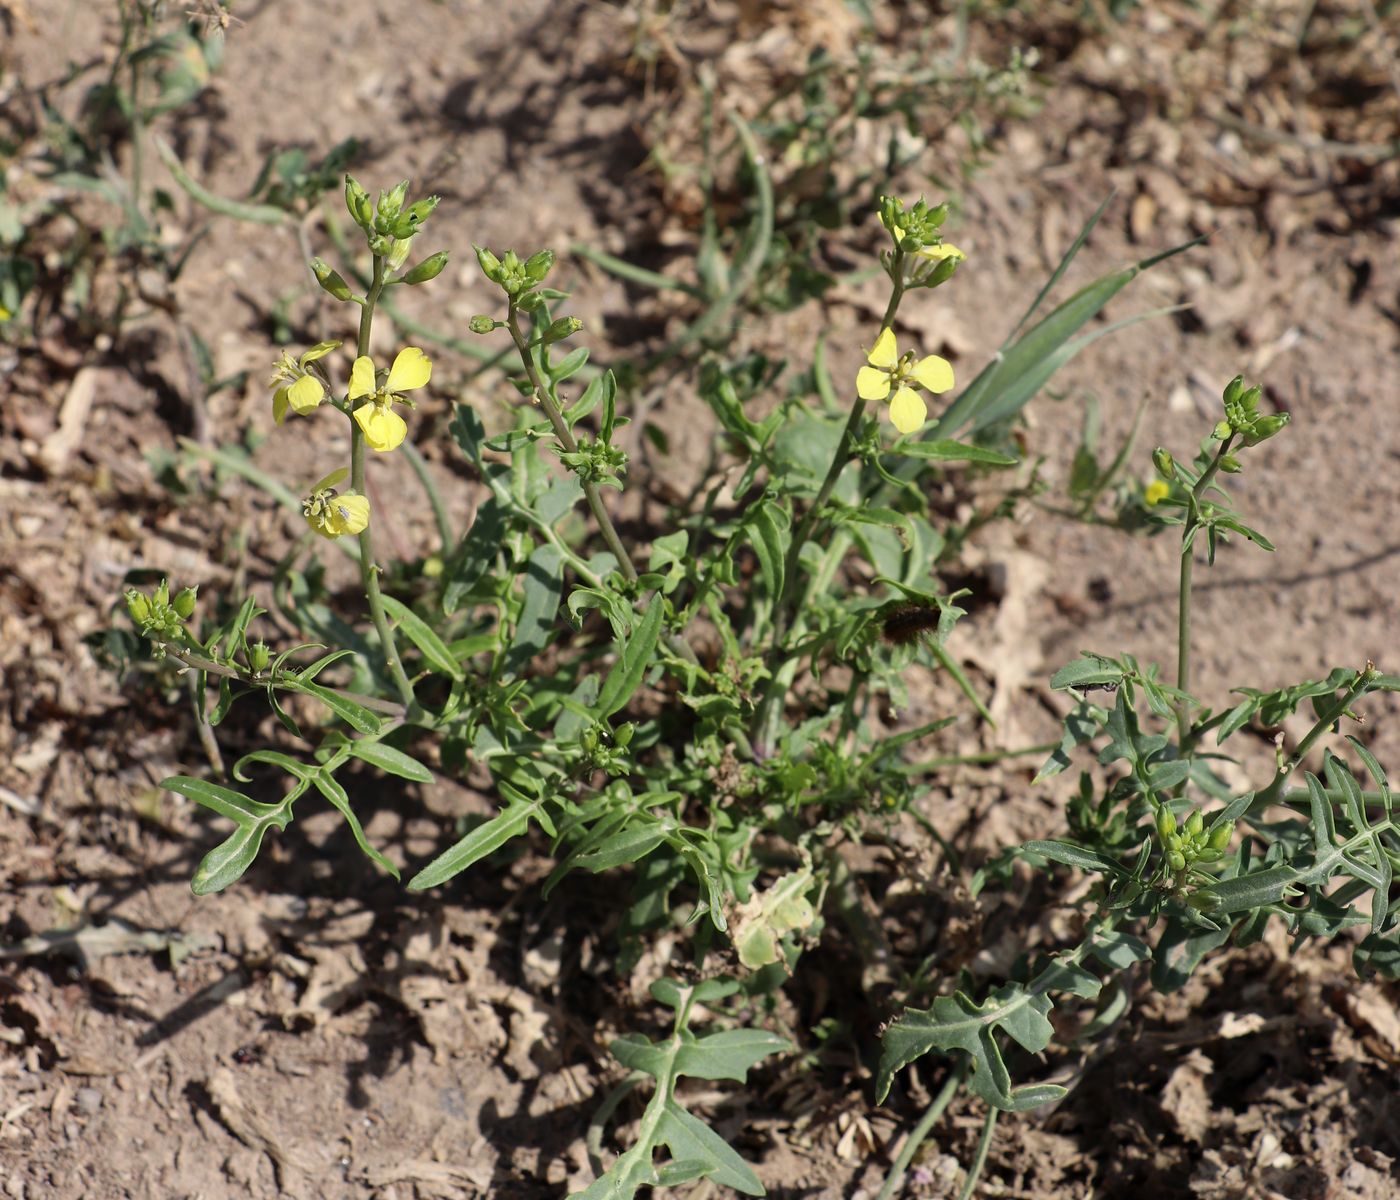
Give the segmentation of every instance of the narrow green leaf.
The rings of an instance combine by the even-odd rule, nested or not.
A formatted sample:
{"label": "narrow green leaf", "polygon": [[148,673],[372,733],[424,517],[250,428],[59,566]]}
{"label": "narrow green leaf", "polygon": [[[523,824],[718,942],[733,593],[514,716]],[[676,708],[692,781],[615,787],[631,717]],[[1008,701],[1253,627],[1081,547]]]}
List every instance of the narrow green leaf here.
{"label": "narrow green leaf", "polygon": [[358,732],[369,734],[378,733],[381,726],[380,720],[372,711],[334,691],[313,682],[288,678],[283,682],[286,688],[310,695],[320,700]]}
{"label": "narrow green leaf", "polygon": [[341,813],[361,851],[396,880],[400,879],[400,873],[393,863],[369,843],[360,822],[352,809],[346,789],[324,769],[314,775],[313,783],[326,799]]}
{"label": "narrow green leaf", "polygon": [[394,597],[386,595],[381,598],[385,610],[397,623],[399,628],[420,651],[433,667],[455,680],[464,678],[463,670],[436,632],[413,611]]}
{"label": "narrow green leaf", "polygon": [[544,648],[554,630],[556,617],[563,589],[563,557],[554,546],[546,544],[538,547],[530,556],[524,573],[522,606],[509,651],[504,662],[505,671],[517,674]]}
{"label": "narrow green leaf", "polygon": [[1020,460],[985,448],[948,439],[941,439],[936,441],[902,441],[891,447],[891,452],[907,457],[938,461],[965,461],[997,466],[1013,466]]}
{"label": "narrow green leaf", "polygon": [[352,755],[389,773],[416,782],[431,783],[434,777],[428,768],[404,752],[376,741],[357,740],[348,744],[346,748]]}
{"label": "narrow green leaf", "polygon": [[603,684],[594,711],[598,720],[604,720],[623,708],[638,688],[658,642],[664,613],[665,601],[659,593],[653,595],[643,616],[632,636],[620,650],[618,657]]}
{"label": "narrow green leaf", "polygon": [[412,890],[422,890],[437,886],[494,852],[509,841],[525,832],[532,817],[539,820],[543,810],[544,800],[520,800],[510,802],[502,812],[472,830],[451,848],[440,855],[414,876],[408,886]]}

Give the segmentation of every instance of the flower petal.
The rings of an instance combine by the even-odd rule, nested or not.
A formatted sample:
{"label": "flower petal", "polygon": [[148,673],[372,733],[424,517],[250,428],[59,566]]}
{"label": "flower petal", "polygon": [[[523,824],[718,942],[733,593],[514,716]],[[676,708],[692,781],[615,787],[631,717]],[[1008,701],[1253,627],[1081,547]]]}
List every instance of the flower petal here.
{"label": "flower petal", "polygon": [[325,389],[319,380],[313,376],[307,375],[302,377],[285,389],[287,402],[298,415],[306,415],[315,409],[324,399]]}
{"label": "flower petal", "polygon": [[860,369],[857,374],[856,385],[858,395],[863,399],[873,401],[884,400],[889,394],[892,385],[891,376],[887,371],[874,367],[868,366]]}
{"label": "flower petal", "polygon": [[899,357],[896,339],[892,329],[884,328],[878,338],[874,346],[869,353],[868,361],[873,367],[892,368],[897,362]]}
{"label": "flower petal", "polygon": [[337,341],[325,341],[318,343],[300,356],[300,365],[304,368],[310,363],[324,357],[343,343]]}
{"label": "flower petal", "polygon": [[368,498],[361,495],[347,494],[334,497],[329,501],[331,512],[331,523],[337,530],[337,536],[342,533],[357,534],[363,531],[368,525],[370,508]]}
{"label": "flower petal", "polygon": [[934,260],[941,260],[954,257],[960,261],[966,259],[966,254],[953,244],[944,242],[938,245],[924,246],[918,251],[919,255]]}
{"label": "flower petal", "polygon": [[922,387],[935,394],[940,394],[949,390],[954,386],[954,373],[951,364],[940,356],[932,355],[919,360],[910,370],[910,374]]}
{"label": "flower petal", "polygon": [[394,412],[389,405],[376,402],[362,406],[354,411],[353,416],[363,431],[368,445],[377,452],[386,452],[394,450],[403,442],[407,431],[406,422]]}
{"label": "flower petal", "polygon": [[900,387],[890,403],[889,416],[899,433],[907,435],[917,431],[925,422],[927,415],[927,405],[918,393],[909,387]]}
{"label": "flower petal", "polygon": [[427,384],[431,376],[431,361],[419,347],[407,347],[398,353],[390,370],[386,386],[386,392],[394,393],[421,388]]}
{"label": "flower petal", "polygon": [[375,371],[372,359],[367,356],[359,356],[352,366],[348,395],[348,399],[352,401],[363,396],[372,395],[376,392]]}
{"label": "flower petal", "polygon": [[289,408],[288,394],[289,388],[281,387],[275,391],[273,399],[273,412],[275,423],[280,426],[284,421]]}

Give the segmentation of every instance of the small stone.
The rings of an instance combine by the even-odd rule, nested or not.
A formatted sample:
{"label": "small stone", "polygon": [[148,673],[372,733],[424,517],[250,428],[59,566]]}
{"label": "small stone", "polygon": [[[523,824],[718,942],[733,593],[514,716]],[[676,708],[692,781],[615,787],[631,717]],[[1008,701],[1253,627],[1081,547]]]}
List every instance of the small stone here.
{"label": "small stone", "polygon": [[79,1088],[74,1098],[74,1105],[78,1112],[86,1116],[91,1116],[99,1110],[104,1099],[100,1090],[93,1087]]}

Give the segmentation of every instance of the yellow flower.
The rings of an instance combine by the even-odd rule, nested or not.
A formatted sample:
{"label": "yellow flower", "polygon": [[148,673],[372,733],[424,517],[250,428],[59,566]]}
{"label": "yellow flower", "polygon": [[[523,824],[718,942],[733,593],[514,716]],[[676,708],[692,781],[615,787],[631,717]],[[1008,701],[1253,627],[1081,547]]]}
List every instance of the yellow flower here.
{"label": "yellow flower", "polygon": [[1170,487],[1168,483],[1160,479],[1155,479],[1144,486],[1143,499],[1145,504],[1150,507],[1154,506],[1166,498],[1170,493]]}
{"label": "yellow flower", "polygon": [[320,342],[308,350],[295,361],[284,351],[275,368],[271,382],[284,384],[275,391],[273,400],[275,421],[278,425],[282,424],[289,409],[300,415],[307,415],[323,401],[327,392],[321,378],[309,371],[310,364],[324,357],[340,345],[339,341]]}
{"label": "yellow flower", "polygon": [[370,401],[353,409],[353,417],[364,433],[367,444],[375,451],[390,452],[401,444],[407,432],[406,422],[393,411],[393,404],[398,400],[413,408],[413,402],[400,394],[426,386],[431,376],[431,362],[420,348],[408,346],[397,355],[382,386],[376,383],[377,375],[373,360],[367,356],[357,358],[352,368],[348,399],[352,403],[367,396]]}
{"label": "yellow flower", "polygon": [[940,356],[932,355],[916,360],[912,354],[900,357],[894,332],[887,328],[882,331],[868,357],[867,365],[859,370],[856,381],[858,396],[867,401],[890,401],[889,417],[900,433],[907,435],[917,431],[927,418],[926,402],[909,384],[914,384],[934,394],[940,394],[954,387],[953,367]]}
{"label": "yellow flower", "polygon": [[352,493],[336,494],[335,485],[342,481],[348,472],[342,467],[318,482],[303,503],[303,512],[308,525],[317,533],[331,540],[344,534],[358,534],[367,527],[369,520],[369,498]]}
{"label": "yellow flower", "polygon": [[954,258],[960,261],[966,260],[966,254],[953,244],[947,242],[936,245],[927,245],[920,248],[916,253],[920,256],[935,261],[939,261],[949,258]]}

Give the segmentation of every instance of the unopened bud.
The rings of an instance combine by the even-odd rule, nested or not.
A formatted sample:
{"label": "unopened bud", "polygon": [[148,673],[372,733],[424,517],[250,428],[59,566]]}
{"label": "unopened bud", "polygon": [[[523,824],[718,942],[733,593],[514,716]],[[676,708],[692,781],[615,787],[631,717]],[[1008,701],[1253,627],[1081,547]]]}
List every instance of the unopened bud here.
{"label": "unopened bud", "polygon": [[571,336],[583,328],[583,321],[576,317],[563,317],[552,322],[545,330],[541,340],[546,343],[551,343]]}
{"label": "unopened bud", "polygon": [[470,319],[468,326],[471,332],[480,335],[489,334],[500,326],[500,322],[488,316],[482,315],[475,315]]}
{"label": "unopened bud", "polygon": [[352,219],[363,228],[369,229],[373,222],[373,206],[365,189],[352,177],[347,174],[345,185],[345,199],[347,210]]}
{"label": "unopened bud", "polygon": [[1238,457],[1232,453],[1227,453],[1221,457],[1219,467],[1222,472],[1228,474],[1235,474],[1241,472],[1241,463]]}
{"label": "unopened bud", "polygon": [[1204,819],[1200,809],[1195,809],[1190,815],[1185,824],[1185,830],[1187,834],[1193,838],[1202,832],[1204,825]]}
{"label": "unopened bud", "polygon": [[151,608],[148,597],[133,588],[126,591],[125,596],[128,612],[133,622],[140,626],[144,626],[149,620],[151,613]]}
{"label": "unopened bud", "polygon": [[195,608],[197,599],[197,588],[185,588],[176,595],[172,602],[172,607],[181,619],[188,619],[192,614]]}
{"label": "unopened bud", "polygon": [[1229,421],[1222,420],[1214,426],[1211,436],[1214,441],[1223,441],[1230,437],[1232,433],[1232,428]]}
{"label": "unopened bud", "polygon": [[545,249],[531,256],[524,265],[525,273],[532,283],[542,282],[554,265],[555,258],[554,251]]}
{"label": "unopened bud", "polygon": [[1175,481],[1175,463],[1173,457],[1169,451],[1162,447],[1158,447],[1153,452],[1152,457],[1154,466],[1160,476],[1168,482]]}
{"label": "unopened bud", "polygon": [[342,301],[349,301],[352,297],[351,290],[342,276],[321,259],[313,258],[310,265],[319,285],[336,299]]}
{"label": "unopened bud", "polygon": [[1233,834],[1234,822],[1222,822],[1214,827],[1210,832],[1207,841],[1208,848],[1218,851],[1224,851],[1228,846]]}
{"label": "unopened bud", "polygon": [[447,251],[439,251],[418,263],[405,274],[403,278],[404,282],[411,285],[424,283],[437,277],[445,267],[449,257]]}
{"label": "unopened bud", "polygon": [[627,722],[622,725],[615,731],[614,740],[617,746],[622,749],[626,749],[632,740],[636,729],[635,723]]}
{"label": "unopened bud", "polygon": [[270,659],[270,650],[264,642],[260,641],[248,647],[247,651],[248,663],[253,672],[259,673],[267,669]]}
{"label": "unopened bud", "polygon": [[502,269],[500,261],[489,249],[479,246],[473,246],[480,266],[487,278],[497,283],[501,283]]}
{"label": "unopened bud", "polygon": [[1163,805],[1158,811],[1156,825],[1159,836],[1164,839],[1174,834],[1177,827],[1175,816],[1167,805]]}
{"label": "unopened bud", "polygon": [[1252,447],[1275,435],[1289,423],[1291,414],[1284,412],[1261,417],[1255,420],[1250,428],[1244,435],[1244,445]]}
{"label": "unopened bud", "polygon": [[404,180],[387,192],[381,192],[376,207],[376,227],[383,233],[389,232],[401,213],[410,181]]}

